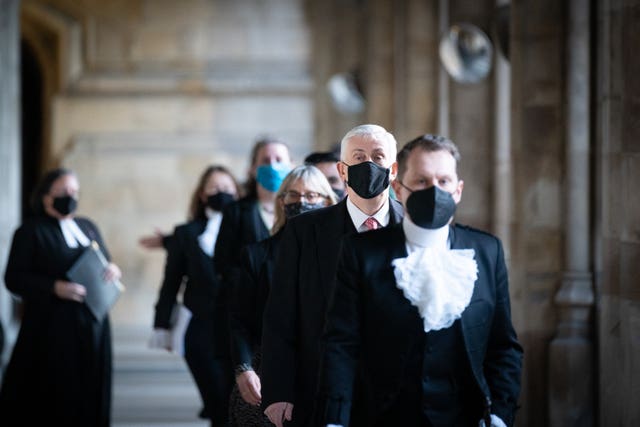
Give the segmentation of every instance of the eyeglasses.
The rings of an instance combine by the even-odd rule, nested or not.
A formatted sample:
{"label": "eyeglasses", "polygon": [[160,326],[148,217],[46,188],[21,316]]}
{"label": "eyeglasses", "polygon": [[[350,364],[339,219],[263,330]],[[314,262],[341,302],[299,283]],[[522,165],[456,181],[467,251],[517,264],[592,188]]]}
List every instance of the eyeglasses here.
{"label": "eyeglasses", "polygon": [[299,201],[303,198],[309,203],[314,204],[319,202],[322,200],[327,198],[328,196],[315,192],[300,193],[294,190],[290,190],[283,193],[283,197],[285,204],[291,203],[295,203]]}

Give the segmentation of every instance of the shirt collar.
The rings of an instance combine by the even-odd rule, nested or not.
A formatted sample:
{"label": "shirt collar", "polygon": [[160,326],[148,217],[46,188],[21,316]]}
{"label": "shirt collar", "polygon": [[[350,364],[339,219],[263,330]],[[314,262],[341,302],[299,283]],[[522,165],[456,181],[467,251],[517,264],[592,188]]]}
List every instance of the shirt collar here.
{"label": "shirt collar", "polygon": [[[355,227],[358,232],[362,231],[363,224],[370,215],[368,215],[363,212],[347,197],[346,204],[349,215]],[[385,227],[389,224],[390,218],[389,209],[390,211],[389,198],[386,198],[381,208],[372,216],[377,220],[381,227]]]}
{"label": "shirt collar", "polygon": [[420,227],[412,222],[406,214],[403,218],[402,224],[408,246],[413,249],[418,248],[430,247],[444,249],[448,249],[449,245],[448,241],[449,235],[449,224],[437,229],[427,229]]}
{"label": "shirt collar", "polygon": [[215,218],[222,217],[222,213],[218,211],[214,210],[209,207],[205,207],[205,215],[208,220]]}

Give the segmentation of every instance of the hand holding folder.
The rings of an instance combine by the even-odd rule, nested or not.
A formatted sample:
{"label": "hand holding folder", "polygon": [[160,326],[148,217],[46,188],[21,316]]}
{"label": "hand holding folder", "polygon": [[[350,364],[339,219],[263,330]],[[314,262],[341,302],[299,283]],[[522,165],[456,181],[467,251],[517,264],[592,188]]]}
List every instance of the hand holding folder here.
{"label": "hand holding folder", "polygon": [[117,280],[107,281],[104,276],[105,270],[109,263],[102,252],[97,242],[93,241],[90,246],[86,248],[84,252],[67,272],[68,279],[76,283],[83,285],[86,289],[85,303],[91,312],[97,320],[102,321],[119,296],[124,290],[124,286]]}

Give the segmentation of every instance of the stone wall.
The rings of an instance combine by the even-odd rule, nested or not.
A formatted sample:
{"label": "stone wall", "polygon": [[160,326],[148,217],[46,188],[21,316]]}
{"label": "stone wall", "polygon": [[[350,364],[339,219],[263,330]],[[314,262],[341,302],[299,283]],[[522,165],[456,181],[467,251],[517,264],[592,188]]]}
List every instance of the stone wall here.
{"label": "stone wall", "polygon": [[[80,212],[97,220],[118,263],[122,265],[129,290],[115,308],[114,322],[150,325],[155,293],[161,279],[164,253],[147,253],[137,246],[137,239],[157,226],[167,230],[185,218],[188,196],[200,171],[211,161],[232,166],[241,180],[245,175],[248,149],[258,133],[275,133],[289,141],[297,161],[313,147],[328,148],[355,124],[376,121],[394,132],[400,145],[419,134],[436,131],[445,122],[464,155],[461,170],[466,189],[457,217],[458,221],[499,233],[508,248],[513,319],[525,352],[519,427],[549,425],[549,345],[556,332],[559,311],[553,301],[566,269],[566,166],[566,13],[565,3],[551,0],[512,2],[511,11],[510,63],[511,91],[511,139],[502,153],[496,143],[496,87],[503,83],[494,72],[478,85],[462,85],[441,77],[437,50],[445,11],[446,23],[470,21],[490,33],[495,1],[281,0],[248,3],[213,0],[158,1],[23,0],[22,34],[35,48],[46,72],[47,149],[48,165],[63,164],[77,169],[82,184]],[[637,281],[640,250],[640,199],[635,185],[640,179],[638,58],[635,54],[640,8],[639,0],[599,0],[593,3],[594,81],[591,212],[594,244],[591,254],[597,294],[594,333],[598,371],[596,412],[601,426],[640,424],[640,414],[634,400],[639,389],[640,288]],[[368,107],[362,114],[341,115],[331,105],[324,86],[332,73],[359,70]],[[496,166],[508,166],[512,190],[497,183]],[[2,159],[15,154],[3,146]],[[0,237],[5,248],[9,237]]]}
{"label": "stone wall", "polygon": [[150,253],[137,246],[139,236],[152,233],[156,226],[166,231],[185,219],[189,197],[201,171],[211,162],[229,166],[241,182],[246,178],[249,151],[256,138],[266,134],[279,136],[289,143],[295,161],[299,162],[314,146],[314,119],[310,65],[310,38],[303,1],[287,0],[245,3],[221,1],[188,0],[179,2],[150,0],[73,2],[62,0],[24,1],[23,11],[27,40],[37,45],[37,34],[53,34],[58,54],[46,66],[57,78],[56,90],[50,95],[51,119],[46,156],[47,166],[62,165],[76,169],[82,185],[79,213],[95,219],[105,235],[115,261],[123,268],[123,281],[129,289],[113,311],[114,323],[149,324],[163,271],[164,251]]}
{"label": "stone wall", "polygon": [[547,400],[548,393],[547,374],[549,368],[547,358],[548,345],[555,332],[556,314],[553,299],[560,282],[563,267],[564,229],[563,219],[564,137],[564,33],[565,17],[562,2],[546,0],[542,1],[516,2],[512,4],[511,41],[510,54],[512,70],[512,131],[514,188],[513,211],[513,232],[510,270],[512,305],[512,313],[518,334],[525,351],[521,399],[522,407],[518,416],[518,426],[549,426]]}
{"label": "stone wall", "polygon": [[640,424],[640,408],[636,403],[640,387],[640,283],[640,196],[637,188],[640,178],[640,84],[637,77],[640,66],[640,58],[634,53],[640,41],[637,30],[640,19],[640,1],[607,0],[599,3],[597,43],[598,47],[597,110],[597,160],[595,212],[597,323],[599,373],[599,421],[601,426],[631,426]]}

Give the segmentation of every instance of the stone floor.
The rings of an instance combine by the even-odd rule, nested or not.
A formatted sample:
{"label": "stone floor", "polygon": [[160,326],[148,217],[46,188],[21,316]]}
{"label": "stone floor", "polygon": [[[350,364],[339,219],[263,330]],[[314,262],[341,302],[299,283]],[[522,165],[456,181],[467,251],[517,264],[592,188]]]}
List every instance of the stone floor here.
{"label": "stone floor", "polygon": [[112,423],[112,427],[133,427],[152,426],[175,427],[205,427],[209,424],[197,418],[197,414],[201,407],[200,397],[182,358],[164,351],[146,348],[150,332],[147,328],[113,326],[114,361]]}

